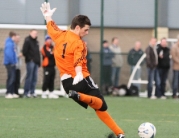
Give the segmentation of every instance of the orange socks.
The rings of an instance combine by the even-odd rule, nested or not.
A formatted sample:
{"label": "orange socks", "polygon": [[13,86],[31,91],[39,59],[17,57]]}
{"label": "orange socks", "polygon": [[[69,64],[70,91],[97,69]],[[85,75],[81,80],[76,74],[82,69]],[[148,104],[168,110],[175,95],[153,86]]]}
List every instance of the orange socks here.
{"label": "orange socks", "polygon": [[91,107],[96,110],[101,108],[102,104],[102,100],[101,99],[94,96],[91,96],[78,92],[80,95],[80,96],[79,100],[85,103],[86,103]]}
{"label": "orange socks", "polygon": [[78,92],[80,95],[80,96],[79,100],[87,104],[91,107],[96,110],[96,113],[99,118],[117,135],[120,134],[124,134],[123,130],[119,127],[108,113],[107,111],[99,111],[98,108],[99,110],[102,106],[103,102],[101,99],[94,96],[87,95],[82,93]]}
{"label": "orange socks", "polygon": [[97,110],[96,113],[99,118],[113,131],[116,135],[120,134],[124,134],[123,130],[119,127],[108,113],[107,111],[101,111]]}

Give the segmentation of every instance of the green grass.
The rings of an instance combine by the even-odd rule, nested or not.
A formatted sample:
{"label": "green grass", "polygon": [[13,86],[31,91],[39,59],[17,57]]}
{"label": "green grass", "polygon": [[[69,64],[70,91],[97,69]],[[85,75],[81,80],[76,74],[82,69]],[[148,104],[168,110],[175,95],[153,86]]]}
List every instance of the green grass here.
{"label": "green grass", "polygon": [[[8,100],[1,97],[0,100],[0,138],[105,138],[107,134],[111,132],[97,117],[94,111],[90,108],[86,110],[79,106],[74,102],[71,99],[61,98],[57,100],[42,99],[38,98],[34,99],[16,99]],[[157,132],[156,138],[178,138],[179,136],[178,126],[179,122],[179,101],[171,99],[165,100],[151,100],[143,98],[131,98],[105,97],[108,104],[108,110],[117,123],[124,129],[127,138],[138,138],[137,130],[140,124],[144,122],[151,122],[156,126]]]}

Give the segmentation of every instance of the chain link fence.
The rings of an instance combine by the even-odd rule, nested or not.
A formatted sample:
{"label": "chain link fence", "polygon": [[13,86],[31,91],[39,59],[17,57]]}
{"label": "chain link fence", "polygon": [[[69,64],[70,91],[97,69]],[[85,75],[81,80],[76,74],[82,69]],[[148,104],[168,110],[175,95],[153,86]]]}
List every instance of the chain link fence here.
{"label": "chain link fence", "polygon": [[[91,60],[90,64],[91,68],[90,71],[92,79],[93,77],[94,82],[98,84],[99,87],[100,85],[101,78],[100,64],[100,53],[95,52],[91,52],[90,54],[91,56]],[[119,76],[119,85],[124,84],[128,85],[127,84],[131,73],[131,65],[130,67],[127,61],[127,54],[123,53],[122,55],[123,59],[123,65],[121,68],[121,70]],[[5,66],[3,64],[3,49],[0,49],[0,64],[1,62],[0,69],[0,75],[1,73],[0,82],[0,88],[5,88],[6,84],[7,74]],[[25,79],[26,71],[26,65],[24,61],[25,61],[23,57],[22,56],[21,73],[21,88],[23,88]],[[38,70],[38,79],[36,88],[41,89],[43,80],[43,69],[41,66]],[[58,69],[56,68],[55,86],[55,89],[60,89],[60,78]],[[147,73],[145,65],[143,65],[142,68],[141,78],[144,79],[146,79],[147,75]],[[109,79],[111,79],[110,77]],[[103,71],[103,68],[102,69]]]}

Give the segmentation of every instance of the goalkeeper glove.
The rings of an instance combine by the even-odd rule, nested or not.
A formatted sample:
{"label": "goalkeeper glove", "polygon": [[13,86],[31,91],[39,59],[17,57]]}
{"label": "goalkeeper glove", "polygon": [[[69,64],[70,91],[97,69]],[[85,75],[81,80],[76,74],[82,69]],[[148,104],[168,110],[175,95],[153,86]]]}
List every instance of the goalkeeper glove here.
{"label": "goalkeeper glove", "polygon": [[42,6],[40,8],[42,12],[42,13],[45,18],[49,16],[50,18],[52,16],[56,9],[57,8],[53,8],[51,11],[50,7],[50,3],[48,3],[44,2],[43,4],[42,2]]}
{"label": "goalkeeper glove", "polygon": [[75,85],[81,81],[83,80],[83,76],[82,72],[78,72],[76,76],[75,76],[73,81],[73,85]]}

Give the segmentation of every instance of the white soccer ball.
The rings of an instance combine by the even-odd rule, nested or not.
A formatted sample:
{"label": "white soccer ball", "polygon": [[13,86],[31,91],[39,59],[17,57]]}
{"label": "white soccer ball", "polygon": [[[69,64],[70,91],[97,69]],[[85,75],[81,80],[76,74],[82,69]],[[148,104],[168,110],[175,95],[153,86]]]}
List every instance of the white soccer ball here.
{"label": "white soccer ball", "polygon": [[154,125],[148,122],[144,123],[143,123],[139,126],[138,130],[138,134],[140,138],[154,138],[156,134],[156,129]]}

